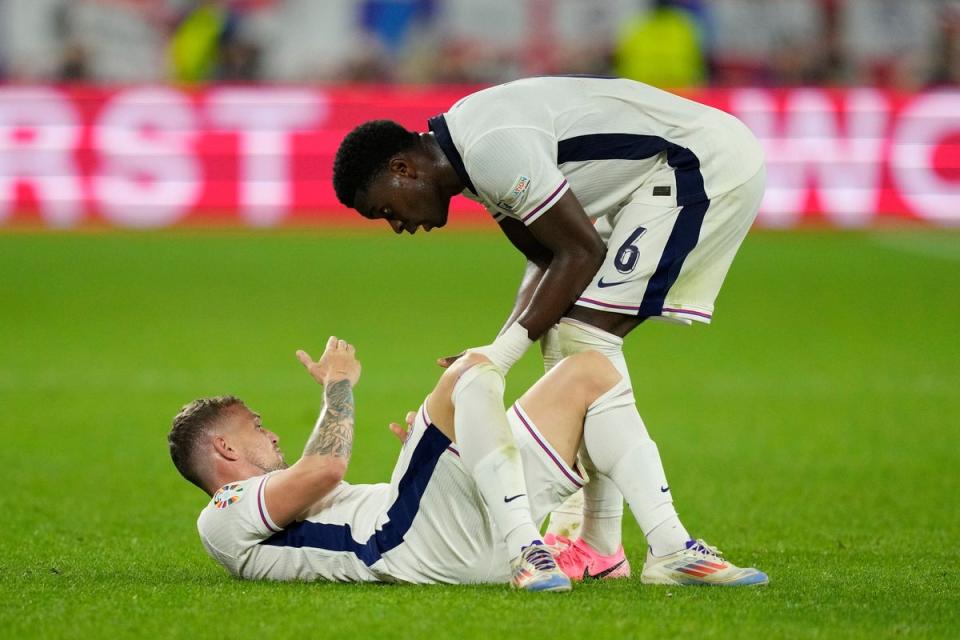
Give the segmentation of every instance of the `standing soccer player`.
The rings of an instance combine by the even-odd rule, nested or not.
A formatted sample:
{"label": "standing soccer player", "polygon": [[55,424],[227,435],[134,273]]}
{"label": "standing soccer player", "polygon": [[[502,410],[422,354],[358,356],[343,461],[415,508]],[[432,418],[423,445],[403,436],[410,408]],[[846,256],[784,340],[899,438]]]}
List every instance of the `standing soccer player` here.
{"label": "standing soccer player", "polygon": [[[451,197],[460,193],[483,204],[527,262],[513,309],[496,340],[481,349],[504,373],[539,339],[547,370],[563,357],[589,349],[606,355],[629,384],[623,393],[632,395],[621,339],[647,318],[658,317],[680,323],[711,322],[716,297],[738,248],[757,214],[765,183],[762,149],[748,129],[731,115],[633,81],[612,78],[544,77],[511,82],[472,94],[429,122],[430,132],[417,134],[389,121],[366,122],[347,135],[337,152],[333,182],[340,201],[370,219],[385,219],[397,233],[445,226]],[[657,583],[691,562],[715,561],[717,550],[693,540],[677,517],[657,447],[637,411],[615,413],[602,428],[614,433],[627,429],[642,435],[630,449],[615,452],[620,462],[607,476],[630,473],[643,490],[631,492],[630,506],[650,546],[641,579]],[[583,498],[583,529],[574,542],[561,538],[560,564],[570,577],[629,575],[621,544],[622,496],[608,477],[596,473]],[[571,516],[571,507],[551,518],[551,530],[560,529]]]}

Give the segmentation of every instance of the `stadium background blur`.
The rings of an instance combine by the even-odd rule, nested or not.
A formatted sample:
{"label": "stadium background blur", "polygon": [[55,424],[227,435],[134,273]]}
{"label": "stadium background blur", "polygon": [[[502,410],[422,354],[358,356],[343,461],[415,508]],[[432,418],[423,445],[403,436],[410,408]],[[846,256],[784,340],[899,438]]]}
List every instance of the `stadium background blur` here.
{"label": "stadium background blur", "polygon": [[86,81],[112,83],[237,81],[302,83],[331,82],[498,83],[526,75],[558,73],[613,73],[664,86],[717,85],[795,86],[805,84],[868,85],[910,90],[960,82],[960,4],[954,0],[622,0],[330,0],[2,0],[0,8],[0,78],[18,82]]}
{"label": "stadium background blur", "polygon": [[[960,3],[956,0],[586,0],[363,0],[0,0],[0,89],[0,224],[7,226],[78,226],[165,227],[175,225],[319,225],[358,222],[338,204],[330,186],[333,154],[346,131],[364,120],[390,117],[415,130],[471,90],[528,75],[570,73],[621,75],[673,90],[739,116],[759,136],[768,154],[768,186],[759,226],[790,227],[807,222],[856,227],[889,220],[955,224],[960,214],[960,92]],[[486,218],[475,204],[455,198],[453,224],[482,223]]]}
{"label": "stadium background blur", "polygon": [[[241,637],[322,632],[330,637],[784,637],[955,637],[960,618],[955,549],[960,529],[960,436],[960,356],[956,321],[960,311],[960,3],[956,0],[246,0],[0,0],[0,426],[5,487],[0,496],[7,532],[0,539],[0,637]],[[243,584],[230,579],[203,553],[193,524],[204,497],[177,476],[165,452],[165,433],[176,408],[201,395],[236,393],[261,413],[294,459],[316,415],[319,393],[292,356],[297,347],[317,351],[330,333],[353,340],[364,363],[351,482],[383,481],[399,447],[385,427],[424,397],[438,374],[433,358],[489,341],[507,313],[523,263],[477,206],[456,198],[450,229],[400,238],[340,207],[329,186],[331,159],[343,134],[364,119],[389,116],[414,129],[473,89],[526,75],[596,72],[634,77],[732,111],[755,131],[767,150],[770,183],[758,223],[736,259],[709,329],[643,325],[625,344],[640,410],[658,443],[683,520],[739,563],[752,563],[772,575],[770,588],[748,592],[641,587],[637,581],[582,584],[559,607],[497,586],[417,589],[368,586]],[[515,398],[541,371],[537,356],[529,353],[508,377],[508,395]],[[624,541],[635,572],[643,565],[644,538],[627,516]]]}

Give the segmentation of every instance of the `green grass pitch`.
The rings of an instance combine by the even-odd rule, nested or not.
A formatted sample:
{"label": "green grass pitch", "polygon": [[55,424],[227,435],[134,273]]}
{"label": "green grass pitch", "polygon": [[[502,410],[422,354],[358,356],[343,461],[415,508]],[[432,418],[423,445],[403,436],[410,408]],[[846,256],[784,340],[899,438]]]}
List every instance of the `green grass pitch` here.
{"label": "green grass pitch", "polygon": [[[386,481],[399,447],[385,426],[418,404],[439,374],[433,359],[490,340],[510,306],[522,264],[517,254],[495,233],[443,231],[403,238],[371,231],[210,232],[0,235],[0,413],[4,478],[0,499],[0,638],[191,637],[561,638],[686,637],[957,637],[960,612],[957,542],[960,530],[960,233],[936,231],[753,233],[733,266],[711,327],[641,326],[626,342],[640,411],[660,447],[679,511],[690,531],[721,547],[736,563],[756,564],[772,576],[769,588],[735,590],[647,587],[635,580],[580,585],[569,595],[512,593],[506,586],[454,587],[244,583],[231,578],[203,553],[194,521],[206,498],[178,477],[164,449],[169,420],[181,405],[199,395],[233,392],[244,398],[281,437],[289,458],[297,457],[314,419],[321,394],[293,357],[301,346],[317,355],[330,333],[355,342],[365,370],[357,391],[358,425],[350,482]],[[507,394],[513,397],[538,375],[537,357],[530,353],[510,375]],[[636,575],[643,564],[644,543],[636,524],[627,518],[624,538]]]}

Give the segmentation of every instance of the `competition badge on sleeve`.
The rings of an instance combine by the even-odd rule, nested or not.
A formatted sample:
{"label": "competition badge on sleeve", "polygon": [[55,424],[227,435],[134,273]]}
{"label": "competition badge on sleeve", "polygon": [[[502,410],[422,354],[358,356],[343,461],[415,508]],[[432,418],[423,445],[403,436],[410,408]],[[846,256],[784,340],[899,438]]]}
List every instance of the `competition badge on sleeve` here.
{"label": "competition badge on sleeve", "polygon": [[530,182],[530,178],[526,176],[520,175],[515,182],[508,193],[497,203],[497,206],[507,211],[512,212],[516,210],[522,203],[525,199]]}
{"label": "competition badge on sleeve", "polygon": [[245,488],[239,484],[235,483],[226,485],[217,491],[213,498],[214,506],[218,509],[223,509],[230,505],[235,503],[241,499]]}

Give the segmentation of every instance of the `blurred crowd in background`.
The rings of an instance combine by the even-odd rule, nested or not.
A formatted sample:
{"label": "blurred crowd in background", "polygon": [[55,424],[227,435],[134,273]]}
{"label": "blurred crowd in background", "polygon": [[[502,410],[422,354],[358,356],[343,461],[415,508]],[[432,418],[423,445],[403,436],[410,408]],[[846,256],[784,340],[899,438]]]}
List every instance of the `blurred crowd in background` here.
{"label": "blurred crowd in background", "polygon": [[0,80],[8,82],[179,83],[228,82],[312,83],[317,82],[494,83],[534,74],[575,73],[621,75],[665,87],[727,86],[868,85],[907,90],[944,85],[960,85],[960,0],[0,0]]}

